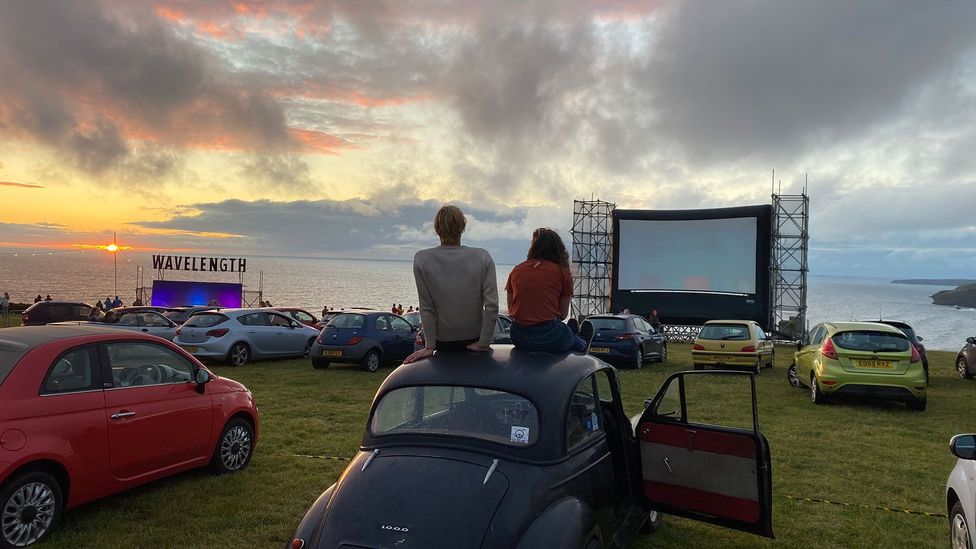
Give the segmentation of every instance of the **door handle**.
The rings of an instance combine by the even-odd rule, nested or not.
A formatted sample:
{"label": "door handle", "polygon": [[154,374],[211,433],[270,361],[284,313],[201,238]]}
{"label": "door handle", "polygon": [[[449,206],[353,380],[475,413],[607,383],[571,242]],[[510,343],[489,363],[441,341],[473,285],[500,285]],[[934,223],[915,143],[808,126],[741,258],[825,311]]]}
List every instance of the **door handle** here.
{"label": "door handle", "polygon": [[121,411],[111,415],[111,419],[115,419],[115,420],[136,415],[136,413],[132,411]]}

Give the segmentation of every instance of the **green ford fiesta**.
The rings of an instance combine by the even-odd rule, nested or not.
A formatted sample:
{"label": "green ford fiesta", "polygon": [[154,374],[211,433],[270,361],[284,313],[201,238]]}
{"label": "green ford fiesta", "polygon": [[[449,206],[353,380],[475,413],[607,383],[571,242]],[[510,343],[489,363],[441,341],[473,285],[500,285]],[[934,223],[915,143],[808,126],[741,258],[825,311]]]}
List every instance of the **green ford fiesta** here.
{"label": "green ford fiesta", "polygon": [[809,386],[812,402],[822,404],[830,397],[843,395],[877,397],[905,402],[914,410],[925,410],[927,398],[925,373],[918,352],[902,332],[888,325],[868,322],[829,322],[819,324],[811,330],[804,344],[799,346],[789,370],[789,381],[794,387]]}

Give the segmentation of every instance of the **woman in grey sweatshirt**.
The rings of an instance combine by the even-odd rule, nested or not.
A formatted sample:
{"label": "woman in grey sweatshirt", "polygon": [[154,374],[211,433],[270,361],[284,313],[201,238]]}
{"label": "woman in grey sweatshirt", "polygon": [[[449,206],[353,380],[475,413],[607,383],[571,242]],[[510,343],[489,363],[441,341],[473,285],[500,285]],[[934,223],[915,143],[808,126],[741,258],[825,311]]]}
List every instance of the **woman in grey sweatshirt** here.
{"label": "woman in grey sweatshirt", "polygon": [[425,336],[425,348],[415,352],[403,360],[405,364],[431,356],[435,350],[455,350],[486,351],[490,345],[498,312],[498,300],[495,267],[490,255],[485,249],[462,246],[460,242],[466,223],[463,213],[456,206],[444,205],[435,215],[434,228],[441,241],[441,246],[418,251],[414,259],[414,272],[420,305],[421,319]]}

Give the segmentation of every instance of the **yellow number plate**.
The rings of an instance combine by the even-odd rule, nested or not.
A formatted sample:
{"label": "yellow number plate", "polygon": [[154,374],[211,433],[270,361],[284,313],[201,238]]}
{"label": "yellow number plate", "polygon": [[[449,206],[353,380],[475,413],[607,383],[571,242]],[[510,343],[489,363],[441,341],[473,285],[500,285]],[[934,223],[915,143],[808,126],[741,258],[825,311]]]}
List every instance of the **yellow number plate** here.
{"label": "yellow number plate", "polygon": [[861,368],[887,369],[892,368],[892,361],[874,360],[857,360],[857,366]]}
{"label": "yellow number plate", "polygon": [[342,355],[342,350],[323,350],[322,353],[323,356],[336,357],[341,357]]}
{"label": "yellow number plate", "polygon": [[199,348],[195,346],[187,346],[182,348],[191,354],[199,351]]}
{"label": "yellow number plate", "polygon": [[609,354],[610,353],[610,349],[605,347],[591,347],[590,350],[591,353]]}

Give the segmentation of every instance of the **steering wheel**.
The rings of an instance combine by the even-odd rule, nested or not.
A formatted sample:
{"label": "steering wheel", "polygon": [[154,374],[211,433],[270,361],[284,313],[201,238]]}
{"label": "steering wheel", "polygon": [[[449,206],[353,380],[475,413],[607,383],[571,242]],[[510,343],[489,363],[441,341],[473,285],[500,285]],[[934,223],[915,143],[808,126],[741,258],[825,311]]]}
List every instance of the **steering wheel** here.
{"label": "steering wheel", "polygon": [[138,385],[145,385],[158,384],[162,382],[164,375],[162,368],[158,365],[145,365],[135,368],[130,376],[129,381],[129,386]]}

